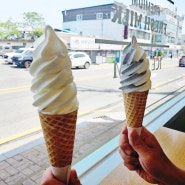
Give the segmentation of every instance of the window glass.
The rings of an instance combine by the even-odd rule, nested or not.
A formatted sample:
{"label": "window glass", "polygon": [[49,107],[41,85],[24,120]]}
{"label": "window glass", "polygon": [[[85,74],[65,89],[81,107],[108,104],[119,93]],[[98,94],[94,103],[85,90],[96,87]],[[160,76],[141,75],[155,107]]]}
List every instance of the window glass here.
{"label": "window glass", "polygon": [[96,19],[103,19],[103,13],[97,13],[96,15]]}
{"label": "window glass", "polygon": [[81,14],[77,14],[76,16],[76,20],[79,21],[79,20],[83,20],[83,15]]}
{"label": "window glass", "polygon": [[21,53],[25,50],[20,49],[15,52],[17,53]]}
{"label": "window glass", "polygon": [[82,54],[76,54],[75,53],[74,58],[78,58],[83,57],[85,56]]}
{"label": "window glass", "polygon": [[26,55],[30,55],[34,52],[31,50],[29,50],[25,52]]}
{"label": "window glass", "polygon": [[9,46],[5,46],[4,49],[10,49],[10,47]]}

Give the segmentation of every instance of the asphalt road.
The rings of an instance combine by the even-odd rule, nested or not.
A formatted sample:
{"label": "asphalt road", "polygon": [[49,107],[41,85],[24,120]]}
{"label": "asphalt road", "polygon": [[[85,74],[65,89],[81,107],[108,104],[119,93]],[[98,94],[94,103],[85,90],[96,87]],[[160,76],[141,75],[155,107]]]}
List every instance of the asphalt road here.
{"label": "asphalt road", "polygon": [[[18,68],[12,65],[8,65],[2,60],[0,60],[0,72],[1,76],[0,83],[0,100],[1,104],[0,109],[0,113],[1,117],[0,122],[0,145],[14,139],[30,134],[40,130],[40,123],[36,108],[32,106],[33,99],[33,95],[30,90],[30,87],[32,78],[27,70],[23,68]],[[108,113],[113,112],[123,112],[122,94],[119,88],[119,77],[115,78],[114,69],[114,64],[108,64],[93,65],[88,69],[73,69],[74,81],[77,83],[79,104],[78,124],[84,123],[84,121],[104,116]],[[179,68],[177,60],[164,60],[162,64],[162,69],[158,70],[152,70],[152,88],[150,91],[147,106],[152,108],[159,105],[163,102],[175,95],[175,91],[180,91],[185,83],[185,74],[184,72],[185,68]]]}

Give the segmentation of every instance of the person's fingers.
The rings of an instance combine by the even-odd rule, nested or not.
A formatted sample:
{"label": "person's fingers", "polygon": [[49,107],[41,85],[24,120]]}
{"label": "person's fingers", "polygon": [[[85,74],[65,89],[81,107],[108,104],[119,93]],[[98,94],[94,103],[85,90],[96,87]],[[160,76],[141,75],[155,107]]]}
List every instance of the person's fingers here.
{"label": "person's fingers", "polygon": [[136,171],[140,169],[141,168],[140,164],[136,164],[128,163],[124,161],[123,164],[124,162],[124,166],[125,166],[131,171]]}
{"label": "person's fingers", "polygon": [[126,124],[125,126],[124,124],[121,132],[123,134],[127,134],[128,132]]}
{"label": "person's fingers", "polygon": [[137,153],[143,155],[141,156],[145,156],[148,152],[147,148],[142,139],[138,134],[136,131],[137,130],[133,130],[130,134],[130,143],[133,148]]}
{"label": "person's fingers", "polygon": [[122,152],[126,154],[124,155],[131,156],[137,157],[138,155],[137,154],[133,149],[129,143],[122,143],[124,144],[120,145],[119,149],[120,155]]}
{"label": "person's fingers", "polygon": [[77,174],[75,169],[72,169],[71,172],[69,181],[69,185],[81,185],[80,181]]}
{"label": "person's fingers", "polygon": [[119,139],[119,144],[121,148],[125,143],[129,143],[127,134],[125,134],[121,133]]}
{"label": "person's fingers", "polygon": [[[123,164],[131,170],[132,170],[136,170],[138,167],[139,165],[140,167],[140,163],[138,159],[139,158],[134,157],[130,156],[132,157],[128,156],[125,156],[123,162]],[[132,169],[131,168],[130,166],[133,166]],[[122,155],[124,155],[123,153]]]}
{"label": "person's fingers", "polygon": [[142,132],[141,137],[144,142],[145,143],[150,147],[152,147],[154,145],[158,145],[159,144],[157,140],[154,135],[149,132],[144,126],[142,129]]}
{"label": "person's fingers", "polygon": [[125,143],[123,146],[123,148],[119,147],[119,152],[121,156],[123,159],[123,164],[130,170],[134,170],[138,169],[138,165],[139,167],[140,165],[137,153],[135,151],[133,154],[133,150],[129,144]]}
{"label": "person's fingers", "polygon": [[133,149],[129,143],[128,134],[128,132],[125,126],[125,130],[124,128],[121,134],[120,133],[119,142],[120,148],[128,155],[135,155],[136,153]]}
{"label": "person's fingers", "polygon": [[54,177],[50,168],[47,168],[44,173],[43,176],[43,177],[48,178],[53,178]]}

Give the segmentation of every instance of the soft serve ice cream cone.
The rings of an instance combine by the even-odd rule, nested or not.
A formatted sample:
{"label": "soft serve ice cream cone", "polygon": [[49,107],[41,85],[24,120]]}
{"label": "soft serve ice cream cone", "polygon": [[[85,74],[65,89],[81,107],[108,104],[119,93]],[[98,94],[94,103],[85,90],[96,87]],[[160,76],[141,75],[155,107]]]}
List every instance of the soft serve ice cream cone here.
{"label": "soft serve ice cream cone", "polygon": [[150,78],[151,74],[149,68],[149,60],[147,59],[147,55],[144,51],[138,44],[136,39],[133,35],[131,43],[129,43],[123,52],[123,60],[121,64],[121,78],[120,82],[121,86],[120,88],[123,92],[124,104],[125,109],[127,126],[129,131],[132,129],[136,129],[139,133],[141,132],[142,124],[145,110],[148,93],[148,92],[151,87],[151,82]]}
{"label": "soft serve ice cream cone", "polygon": [[52,166],[52,171],[55,176],[64,183],[67,185],[71,168],[76,125],[77,113],[78,108],[77,91],[75,83],[73,82],[73,78],[71,68],[71,62],[68,55],[68,49],[65,43],[60,39],[58,37],[54,31],[50,26],[45,26],[45,37],[43,41],[38,45],[34,53],[33,57],[33,61],[30,67],[30,73],[33,77],[31,89],[34,94],[35,92],[33,105],[39,108],[38,110],[43,131],[46,145],[51,166]]}

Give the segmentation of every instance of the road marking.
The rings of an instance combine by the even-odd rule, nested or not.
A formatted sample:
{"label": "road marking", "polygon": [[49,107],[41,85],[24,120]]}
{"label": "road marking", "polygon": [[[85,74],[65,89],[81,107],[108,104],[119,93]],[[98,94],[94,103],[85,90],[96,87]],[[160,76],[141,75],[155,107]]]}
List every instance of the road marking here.
{"label": "road marking", "polygon": [[158,83],[157,83],[151,87],[153,88],[151,89],[156,89],[161,86],[165,85],[172,82],[176,80],[178,80],[184,77],[185,77],[185,73],[184,75],[180,75],[175,78],[171,78],[164,82]]}
{"label": "road marking", "polygon": [[[6,143],[20,138],[33,133],[41,130],[41,126],[37,127],[27,130],[18,134],[5,138],[0,140],[0,145]],[[8,89],[4,89],[0,90],[0,93],[5,93],[15,91],[19,91],[26,90],[30,88],[30,86],[20,86],[22,87],[17,87]],[[152,89],[156,89],[157,88],[173,81],[179,79],[183,77],[185,77],[185,73],[184,75],[179,76],[176,78],[172,78],[167,81],[155,84],[152,88]],[[76,81],[83,81],[91,79],[101,78],[112,75],[112,73],[109,73],[105,75],[99,75],[83,78],[76,78],[75,82]],[[97,109],[93,110],[81,112],[78,113],[78,116],[82,116],[88,114],[98,112],[103,112],[107,109]]]}
{"label": "road marking", "polygon": [[[28,86],[23,86],[10,88],[6,89],[0,89],[0,94],[8,93],[13,92],[26,90],[30,89],[31,85],[26,85]],[[76,78],[74,76],[74,82],[78,82],[85,81],[93,79],[102,78],[107,77],[113,75],[112,73],[106,73],[108,74],[100,75],[86,77]]]}
{"label": "road marking", "polygon": [[0,94],[7,93],[15,91],[19,91],[26,90],[30,88],[30,86],[26,85],[28,86],[23,86],[11,88],[5,89],[0,89]]}
{"label": "road marking", "polygon": [[[78,82],[85,81],[93,79],[102,78],[114,75],[111,73],[106,73],[108,74],[101,75],[91,76],[83,78],[85,77],[77,78],[74,77],[74,82]],[[11,88],[5,89],[0,89],[0,94],[8,93],[17,91],[21,91],[30,89],[31,85],[26,85],[28,86],[23,86]],[[183,77],[185,77],[185,75],[180,75],[182,76],[179,76],[175,78],[170,79],[167,81],[155,84],[152,88],[155,89],[161,86],[167,84],[165,83],[169,83],[175,80],[179,79]],[[155,77],[156,75],[156,73],[154,73],[153,72],[152,77]]]}
{"label": "road marking", "polygon": [[2,139],[0,139],[0,145],[11,141],[22,137],[33,133],[41,130],[41,126],[40,126],[33,128],[25,131],[12,136]]}
{"label": "road marking", "polygon": [[[33,134],[34,133],[42,130],[41,126],[37,126],[39,127],[35,127],[31,129],[24,131],[9,137],[2,139],[0,139],[0,145],[4,144],[9,142],[20,138],[26,136],[30,134]],[[95,110],[80,112],[79,111],[78,116],[82,116],[88,114],[96,112],[106,112],[104,111],[108,109],[95,109]]]}

